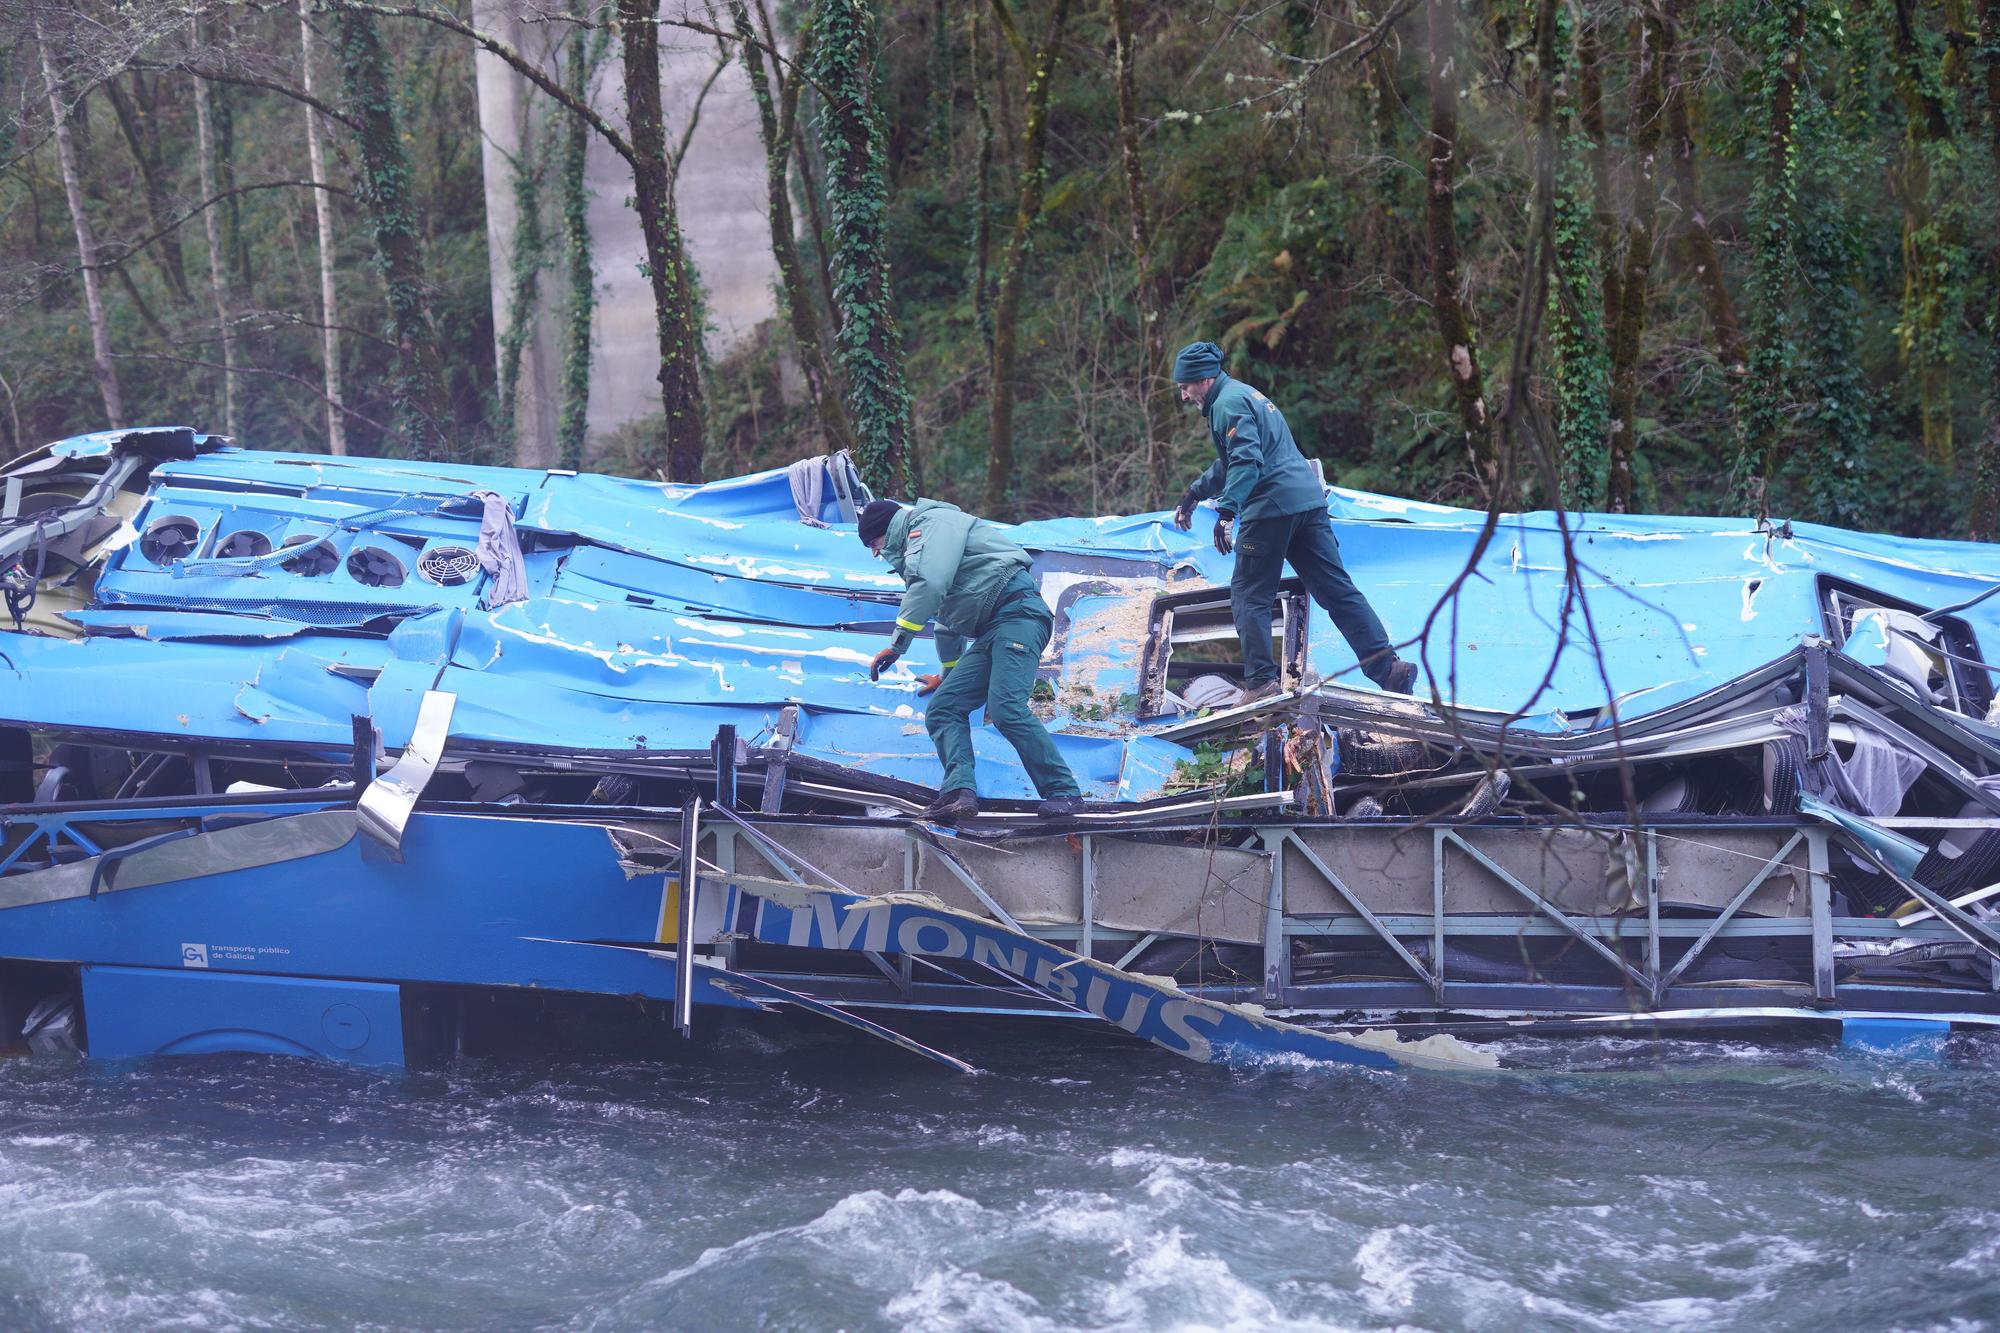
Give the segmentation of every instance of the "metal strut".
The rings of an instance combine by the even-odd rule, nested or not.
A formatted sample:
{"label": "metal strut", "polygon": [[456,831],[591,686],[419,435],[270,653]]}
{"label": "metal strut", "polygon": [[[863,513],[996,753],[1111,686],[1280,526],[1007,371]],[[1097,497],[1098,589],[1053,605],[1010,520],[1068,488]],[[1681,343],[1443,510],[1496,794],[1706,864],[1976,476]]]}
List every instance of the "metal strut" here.
{"label": "metal strut", "polygon": [[691,1036],[694,963],[692,949],[698,870],[698,848],[701,799],[691,795],[681,810],[679,871],[680,887],[676,942],[676,966],[674,1008],[675,1024],[683,1038]]}

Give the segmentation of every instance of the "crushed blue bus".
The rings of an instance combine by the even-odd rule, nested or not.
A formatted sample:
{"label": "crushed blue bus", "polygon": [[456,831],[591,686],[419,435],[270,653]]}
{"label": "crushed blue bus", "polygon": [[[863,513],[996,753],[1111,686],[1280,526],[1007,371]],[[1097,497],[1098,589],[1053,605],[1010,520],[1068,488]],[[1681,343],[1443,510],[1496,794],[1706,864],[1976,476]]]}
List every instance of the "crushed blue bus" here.
{"label": "crushed blue bus", "polygon": [[990,1025],[1099,1030],[1198,1060],[1328,1060],[1379,1068],[1488,1069],[1481,1037],[1520,1030],[1802,1028],[1871,1043],[2000,1024],[2000,737],[1983,643],[1999,629],[2000,548],[1741,519],[1511,513],[1482,541],[1484,514],[1331,488],[1327,501],[1349,568],[1423,672],[1414,700],[1376,691],[1322,611],[1288,582],[1274,629],[1288,690],[1246,706],[1224,556],[1158,514],[1018,524],[1056,625],[1035,697],[1091,804],[1072,820],[1041,821],[1013,753],[991,728],[975,728],[984,813],[953,829],[920,818],[939,778],[915,674],[934,667],[927,642],[877,683],[867,666],[892,626],[901,584],[852,534],[866,490],[843,455],[695,487],[584,474],[251,451],[185,428],[140,428],[61,440],[0,470],[0,1038],[107,1059],[247,1049],[389,1066],[516,1036],[555,1013],[568,1031],[690,1033],[734,1022],[828,1023],[960,1070]]}

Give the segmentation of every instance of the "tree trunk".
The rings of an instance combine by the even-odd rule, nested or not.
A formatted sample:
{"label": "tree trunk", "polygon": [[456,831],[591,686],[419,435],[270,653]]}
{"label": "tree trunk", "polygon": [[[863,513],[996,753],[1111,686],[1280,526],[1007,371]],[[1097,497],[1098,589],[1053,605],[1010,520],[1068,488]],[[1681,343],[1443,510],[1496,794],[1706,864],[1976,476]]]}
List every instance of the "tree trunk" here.
{"label": "tree trunk", "polygon": [[1618,229],[1611,199],[1609,155],[1603,103],[1601,21],[1586,10],[1578,42],[1580,85],[1579,117],[1590,144],[1590,162],[1603,291],[1603,326],[1607,329],[1615,328],[1619,318],[1621,277],[1618,262]]}
{"label": "tree trunk", "polygon": [[980,21],[981,7],[976,2],[968,8],[972,90],[978,126],[978,142],[975,171],[972,298],[975,325],[990,357],[993,344],[992,313],[990,303],[991,191],[995,146],[995,130],[987,90],[989,60]]}
{"label": "tree trunk", "polygon": [[656,454],[641,461],[676,482],[700,482],[705,441],[700,363],[700,333],[694,312],[693,282],[679,225],[667,150],[660,84],[658,0],[618,0],[625,101],[633,159],[635,199],[647,251],[647,271],[654,297],[659,358],[658,378],[665,421],[664,458]]}
{"label": "tree trunk", "polygon": [[[1970,535],[1976,540],[1993,541],[2000,521],[2000,236],[1990,242],[1988,260],[1994,285],[1987,317],[1990,365],[1988,416],[1975,461],[1974,488],[1970,518]],[[2000,0],[1982,0],[1980,10],[1981,48],[1986,67],[1985,87],[1990,149],[1996,178],[2000,178]]]}
{"label": "tree trunk", "polygon": [[1552,347],[1561,504],[1582,511],[1594,510],[1602,501],[1605,483],[1609,364],[1600,290],[1604,268],[1599,253],[1591,164],[1594,147],[1580,126],[1575,42],[1568,5],[1555,4],[1545,12],[1553,30],[1537,39],[1548,57],[1542,63],[1553,83],[1546,110],[1552,119],[1555,150],[1552,186],[1551,266],[1554,279],[1545,298]]}
{"label": "tree trunk", "polygon": [[443,374],[427,300],[422,251],[409,189],[410,171],[396,117],[388,56],[381,46],[372,15],[338,5],[333,11],[346,117],[357,126],[360,150],[355,194],[368,213],[387,300],[389,340],[395,350],[396,368],[391,389],[397,428],[411,456],[424,459],[446,458],[456,453],[456,429],[443,388]]}
{"label": "tree trunk", "polygon": [[1796,270],[1803,299],[1808,303],[1801,324],[1807,358],[1805,383],[1810,386],[1799,421],[1805,441],[1801,513],[1804,518],[1849,527],[1865,526],[1875,510],[1864,490],[1867,463],[1875,442],[1872,420],[1873,392],[1862,364],[1864,307],[1861,289],[1864,242],[1862,218],[1851,202],[1871,185],[1849,147],[1842,116],[1873,93],[1852,25],[1837,20],[1838,10],[1816,6],[1811,17],[1809,55],[1813,63],[1800,82],[1800,109],[1796,119],[1795,155],[1803,165],[1799,212],[1793,229]]}
{"label": "tree trunk", "polygon": [[[730,13],[740,40],[741,55],[750,78],[766,154],[767,210],[773,255],[779,271],[780,287],[806,382],[829,450],[852,449],[853,435],[826,351],[814,293],[808,288],[796,241],[796,226],[790,204],[791,125],[795,122],[799,85],[795,77],[780,92],[782,106],[774,105],[763,49],[755,42],[745,0],[731,0]],[[801,40],[810,40],[810,28]]]}
{"label": "tree trunk", "polygon": [[[235,337],[231,323],[229,293],[229,270],[225,258],[220,205],[212,204],[202,209],[210,276],[210,289],[221,348],[224,433],[234,438],[240,433],[237,412],[237,378],[235,368]],[[215,160],[210,88],[197,77],[194,82],[197,123],[199,177],[204,200],[213,200],[219,192]],[[199,45],[199,24],[190,27],[191,40]]]}
{"label": "tree trunk", "polygon": [[[543,272],[548,262],[541,192],[544,163],[536,145],[534,108],[529,104],[520,117],[516,150],[510,162],[513,189],[514,223],[509,261],[505,328],[500,335],[497,384],[498,438],[519,466],[550,465],[539,447],[539,421],[531,425],[528,439],[522,440],[519,428],[522,366],[529,342],[535,338]],[[569,116],[565,130],[589,131],[578,118]],[[561,461],[559,452],[555,461],[562,467],[572,466]]]}
{"label": "tree trunk", "polygon": [[1687,55],[1677,40],[1684,30],[1689,0],[1674,0],[1669,17],[1668,42],[1675,48],[1663,67],[1666,80],[1665,103],[1675,192],[1684,218],[1683,238],[1688,260],[1702,289],[1718,354],[1726,375],[1732,384],[1747,372],[1747,357],[1743,337],[1701,194],[1695,162],[1696,150],[1683,65]]}
{"label": "tree trunk", "polygon": [[[559,169],[564,263],[568,280],[568,297],[563,313],[562,393],[557,430],[557,458],[562,469],[581,470],[584,462],[593,356],[591,339],[596,299],[594,256],[588,217],[589,193],[586,178],[589,126],[573,115],[563,127]],[[603,48],[589,31],[580,28],[568,38],[567,89],[579,102],[588,101],[591,73]],[[534,224],[536,247],[540,248],[541,229],[538,215]],[[539,287],[539,262],[534,280]],[[539,212],[539,198],[532,205]]]}
{"label": "tree trunk", "polygon": [[1129,0],[1110,0],[1116,51],[1116,77],[1120,143],[1133,245],[1137,297],[1142,328],[1142,360],[1139,377],[1142,398],[1145,439],[1145,473],[1150,489],[1148,503],[1159,503],[1169,495],[1168,460],[1168,422],[1170,410],[1165,361],[1163,295],[1153,256],[1150,213],[1140,152],[1134,83],[1134,52]]}
{"label": "tree trunk", "polygon": [[[177,228],[170,225],[173,212],[161,174],[161,166],[155,108],[131,104],[115,79],[108,79],[102,84],[142,183],[149,229],[157,238],[153,258],[171,292],[182,303],[191,297],[186,282],[184,257]],[[136,71],[133,76],[136,84],[144,77]]]}
{"label": "tree trunk", "polygon": [[1427,72],[1430,107],[1430,148],[1427,166],[1426,233],[1433,280],[1433,311],[1459,416],[1462,441],[1474,471],[1491,501],[1500,480],[1499,461],[1495,454],[1477,352],[1461,298],[1454,210],[1454,186],[1458,93],[1455,0],[1428,0]]}
{"label": "tree trunk", "polygon": [[996,305],[991,384],[992,404],[985,505],[988,513],[1003,513],[1014,473],[1013,444],[1014,373],[1019,331],[1019,314],[1032,229],[1039,218],[1047,183],[1045,156],[1049,96],[1071,0],[1054,0],[1046,39],[1030,65],[1024,96],[1024,131],[1016,218],[1002,262]]}
{"label": "tree trunk", "polygon": [[822,207],[824,195],[813,159],[812,147],[795,117],[791,133],[792,158],[797,170],[797,192],[804,202],[810,252],[819,282],[819,298],[831,333],[837,338],[841,322],[841,311],[835,299],[832,272],[830,233]]}
{"label": "tree trunk", "polygon": [[241,291],[250,299],[253,276],[246,228],[242,224],[242,196],[232,193],[238,184],[235,169],[235,122],[231,85],[216,82],[210,86],[209,107],[211,118],[216,177],[220,190],[228,194],[223,203],[224,245],[234,289]]}
{"label": "tree trunk", "polygon": [[[305,111],[310,177],[321,188],[314,190],[322,328],[322,350],[325,391],[328,452],[337,456],[348,453],[341,358],[340,320],[335,277],[337,265],[333,220],[334,199],[325,187],[330,181],[325,167],[323,133],[317,112],[308,105]],[[307,16],[305,0],[300,3],[302,87],[309,97],[315,96],[317,37]]]}
{"label": "tree trunk", "polygon": [[826,164],[835,308],[839,313],[838,351],[845,374],[860,469],[868,486],[882,496],[900,495],[906,492],[908,473],[909,397],[904,381],[900,335],[893,317],[886,235],[887,191],[882,129],[871,91],[876,49],[872,0],[818,0],[814,7],[812,73],[827,101],[820,119],[820,140]]}
{"label": "tree trunk", "polygon": [[950,9],[945,0],[932,0],[929,24],[931,43],[928,77],[930,86],[928,99],[929,121],[926,152],[940,164],[948,162],[952,143],[951,116],[955,87],[950,38]]}
{"label": "tree trunk", "polygon": [[1760,521],[1769,515],[1770,481],[1779,471],[1788,428],[1784,407],[1795,363],[1790,295],[1799,168],[1793,153],[1794,123],[1807,31],[1806,0],[1785,0],[1746,37],[1754,58],[1766,62],[1760,93],[1763,139],[1748,208],[1752,252],[1750,277],[1746,290],[1752,322],[1744,387],[1737,404],[1738,457],[1734,468],[1736,501],[1754,510]]}
{"label": "tree trunk", "polygon": [[1664,26],[1657,5],[1646,2],[1633,20],[1632,31],[1635,71],[1630,101],[1630,123],[1632,200],[1625,241],[1619,318],[1612,335],[1608,502],[1612,513],[1630,513],[1633,499],[1632,459],[1637,447],[1636,425],[1639,373],[1659,193],[1658,152],[1661,135],[1663,64],[1669,57]]}
{"label": "tree trunk", "polygon": [[1955,153],[1949,116],[1942,95],[1944,71],[1925,69],[1913,0],[1894,0],[1879,7],[1887,25],[1893,81],[1906,115],[1902,169],[1892,175],[1904,212],[1902,248],[1904,278],[1900,349],[1904,365],[1917,379],[1921,433],[1926,458],[1949,467],[1954,453],[1952,410],[1952,362],[1958,319],[1960,245],[1952,201]]}
{"label": "tree trunk", "polygon": [[92,338],[94,370],[109,426],[115,429],[126,425],[122,394],[110,345],[107,311],[103,300],[96,239],[85,206],[79,166],[60,79],[37,10],[34,23],[66,199],[74,230]]}

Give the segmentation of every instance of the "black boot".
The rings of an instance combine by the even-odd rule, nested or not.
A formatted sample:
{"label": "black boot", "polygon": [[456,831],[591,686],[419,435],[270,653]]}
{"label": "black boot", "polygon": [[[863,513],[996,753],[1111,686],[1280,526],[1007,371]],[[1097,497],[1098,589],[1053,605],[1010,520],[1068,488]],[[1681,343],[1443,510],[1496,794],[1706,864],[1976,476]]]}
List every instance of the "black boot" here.
{"label": "black boot", "polygon": [[1389,692],[1406,695],[1413,695],[1418,672],[1416,664],[1407,660],[1399,659],[1390,669],[1383,683],[1383,688]]}
{"label": "black boot", "polygon": [[1059,796],[1041,801],[1037,806],[1036,813],[1038,817],[1047,819],[1072,817],[1083,810],[1085,803],[1081,796]]}
{"label": "black boot", "polygon": [[1238,700],[1236,706],[1242,706],[1265,701],[1284,693],[1284,687],[1279,680],[1270,680],[1254,686],[1245,687]]}
{"label": "black boot", "polygon": [[976,816],[981,808],[975,791],[960,788],[941,793],[939,797],[922,812],[922,817],[933,822],[951,824],[965,818]]}

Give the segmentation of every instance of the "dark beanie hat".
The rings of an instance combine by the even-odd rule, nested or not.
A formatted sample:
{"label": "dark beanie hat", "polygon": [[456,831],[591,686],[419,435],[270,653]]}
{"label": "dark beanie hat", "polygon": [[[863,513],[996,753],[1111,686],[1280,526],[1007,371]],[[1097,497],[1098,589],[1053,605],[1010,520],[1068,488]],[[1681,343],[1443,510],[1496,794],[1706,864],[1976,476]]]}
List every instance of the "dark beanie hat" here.
{"label": "dark beanie hat", "polygon": [[1215,343],[1205,341],[1193,343],[1183,348],[1176,356],[1172,377],[1175,383],[1191,383],[1220,376],[1222,368],[1222,351]]}
{"label": "dark beanie hat", "polygon": [[877,499],[868,503],[860,512],[857,525],[857,534],[864,545],[871,545],[885,535],[891,522],[902,506],[893,500]]}

